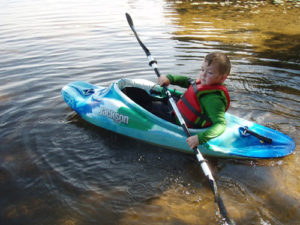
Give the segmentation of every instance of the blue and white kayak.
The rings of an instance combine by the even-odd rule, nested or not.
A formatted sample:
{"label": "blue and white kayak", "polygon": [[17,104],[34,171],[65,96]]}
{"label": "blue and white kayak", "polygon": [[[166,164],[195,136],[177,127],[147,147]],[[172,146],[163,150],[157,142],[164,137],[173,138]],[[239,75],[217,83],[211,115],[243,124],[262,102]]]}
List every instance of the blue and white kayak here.
{"label": "blue and white kayak", "polygon": [[[152,100],[162,98],[159,94],[162,88],[153,82],[141,79],[121,79],[113,83],[108,87],[101,87],[80,81],[73,82],[67,85],[62,88],[62,95],[65,102],[85,120],[95,125],[123,135],[167,148],[194,154],[193,150],[189,148],[186,142],[186,135],[181,126],[166,121],[156,116],[147,110],[143,105]],[[288,136],[278,131],[272,129],[237,117],[226,112],[226,129],[224,133],[218,137],[210,140],[206,144],[198,146],[202,154],[208,156],[232,158],[274,158],[283,157],[292,153],[295,148],[295,142]],[[189,129],[192,135],[202,131],[204,133],[205,129]]]}

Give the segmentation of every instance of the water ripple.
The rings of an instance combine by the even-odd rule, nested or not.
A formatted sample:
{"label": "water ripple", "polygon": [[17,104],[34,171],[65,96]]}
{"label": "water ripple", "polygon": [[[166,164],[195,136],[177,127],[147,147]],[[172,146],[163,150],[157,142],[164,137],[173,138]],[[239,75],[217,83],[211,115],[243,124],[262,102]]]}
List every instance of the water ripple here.
{"label": "water ripple", "polygon": [[[192,157],[144,144],[93,126],[84,121],[63,102],[60,92],[63,85],[76,80],[82,80],[105,87],[119,78],[143,78],[156,82],[156,75],[148,65],[146,56],[136,41],[123,14],[129,11],[134,19],[136,28],[141,38],[157,60],[161,73],[183,74],[197,79],[202,61],[206,54],[212,51],[225,51],[232,61],[232,72],[226,83],[232,98],[231,113],[280,130],[294,138],[298,144],[300,106],[299,95],[300,73],[298,35],[295,31],[299,30],[298,9],[291,1],[283,1],[285,5],[271,4],[265,1],[229,2],[210,1],[206,2],[161,0],[147,1],[68,1],[32,0],[28,1],[0,1],[0,130],[0,183],[1,203],[0,224],[98,224],[101,220],[108,224],[198,224],[200,216],[205,224],[222,222],[215,213],[212,197],[205,180]],[[229,208],[241,224],[263,223],[282,224],[293,224],[298,218],[278,211],[278,207],[288,207],[279,203],[271,195],[280,195],[280,200],[295,209],[297,205],[289,193],[295,193],[299,179],[292,174],[298,174],[299,152],[290,157],[276,162],[263,161],[259,163],[215,159],[210,161]],[[272,194],[265,192],[271,187],[282,187],[278,190],[272,189]],[[287,178],[284,182],[277,175]]]}

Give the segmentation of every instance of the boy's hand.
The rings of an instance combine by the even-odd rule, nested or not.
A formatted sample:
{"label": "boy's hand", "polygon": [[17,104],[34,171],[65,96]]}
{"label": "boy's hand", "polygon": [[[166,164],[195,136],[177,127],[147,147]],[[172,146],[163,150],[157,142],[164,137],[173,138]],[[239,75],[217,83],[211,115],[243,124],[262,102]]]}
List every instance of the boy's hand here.
{"label": "boy's hand", "polygon": [[159,77],[158,78],[158,84],[161,86],[168,86],[170,84],[170,80],[166,77],[168,76],[163,75]]}
{"label": "boy's hand", "polygon": [[197,135],[193,135],[195,136],[188,137],[186,140],[191,149],[192,149],[198,146],[199,144],[198,136]]}

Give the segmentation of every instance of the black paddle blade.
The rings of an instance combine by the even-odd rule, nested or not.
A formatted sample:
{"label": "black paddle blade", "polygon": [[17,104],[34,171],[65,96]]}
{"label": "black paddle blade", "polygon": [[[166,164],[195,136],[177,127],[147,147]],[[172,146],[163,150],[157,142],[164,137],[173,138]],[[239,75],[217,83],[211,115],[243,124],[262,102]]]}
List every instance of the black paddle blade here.
{"label": "black paddle blade", "polygon": [[133,21],[131,17],[128,13],[125,13],[128,23],[131,27],[134,26],[133,23]]}
{"label": "black paddle blade", "polygon": [[223,201],[218,191],[216,183],[214,180],[209,179],[210,186],[215,198],[215,203],[218,205],[219,211],[221,215],[225,221],[227,225],[235,225],[235,224],[229,217],[227,213],[227,211]]}
{"label": "black paddle blade", "polygon": [[132,18],[131,17],[128,13],[125,13],[128,23],[136,38],[138,42],[143,49],[145,53],[148,56],[146,57],[151,56],[151,54],[147,47],[146,47],[140,39],[134,27]]}
{"label": "black paddle blade", "polygon": [[228,225],[235,225],[234,221],[231,220],[228,216],[227,211],[224,204],[222,199],[220,195],[218,195],[215,199],[216,202],[218,206],[220,213],[225,220]]}

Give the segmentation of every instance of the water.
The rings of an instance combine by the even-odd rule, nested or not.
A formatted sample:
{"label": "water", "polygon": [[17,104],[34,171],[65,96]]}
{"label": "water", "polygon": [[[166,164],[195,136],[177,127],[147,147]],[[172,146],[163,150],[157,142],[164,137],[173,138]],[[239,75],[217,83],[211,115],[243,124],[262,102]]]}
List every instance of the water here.
{"label": "water", "polygon": [[[62,224],[66,225],[101,224],[222,224],[207,181],[193,156],[171,151],[135,141],[88,124],[67,107],[59,94],[62,86],[72,81],[81,80],[104,86],[122,77],[141,78],[156,81],[155,75],[147,63],[144,53],[137,43],[126,21],[125,12],[130,12],[140,36],[157,60],[162,73],[184,74],[196,79],[202,59],[209,51],[222,50],[228,54],[232,62],[232,73],[226,83],[232,98],[230,113],[278,130],[292,137],[299,146],[300,89],[300,48],[299,1],[180,1],[160,0],[70,1],[66,0],[0,1],[0,144],[0,224]],[[295,153],[285,158],[273,160],[248,160],[208,159],[228,211],[237,224],[259,224],[263,225],[300,224],[300,210],[299,147],[297,146]]]}

